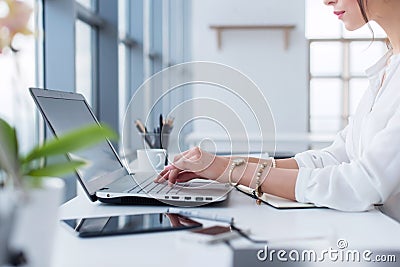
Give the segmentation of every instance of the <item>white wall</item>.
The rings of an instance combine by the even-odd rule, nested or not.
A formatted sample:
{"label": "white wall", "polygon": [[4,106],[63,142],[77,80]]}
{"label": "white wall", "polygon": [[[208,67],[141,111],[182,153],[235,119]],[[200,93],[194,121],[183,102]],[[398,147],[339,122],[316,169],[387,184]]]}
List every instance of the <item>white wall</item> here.
{"label": "white wall", "polygon": [[[239,70],[252,79],[261,88],[269,103],[276,123],[277,150],[290,150],[296,152],[306,148],[304,144],[291,142],[283,140],[295,136],[303,136],[307,133],[308,117],[308,82],[307,78],[308,68],[307,41],[304,34],[305,22],[305,1],[293,0],[192,0],[192,60],[197,61],[211,61],[228,65]],[[230,24],[240,25],[267,24],[295,24],[296,28],[291,32],[289,47],[286,51],[284,45],[283,31],[277,30],[246,30],[224,31],[222,35],[222,49],[217,48],[217,33],[208,26],[217,24],[223,25]],[[194,139],[205,134],[205,130],[200,123],[194,126]],[[201,95],[203,91],[198,90],[193,96]],[[212,90],[208,90],[206,94],[212,94]],[[205,108],[197,106],[194,110],[198,109]]]}

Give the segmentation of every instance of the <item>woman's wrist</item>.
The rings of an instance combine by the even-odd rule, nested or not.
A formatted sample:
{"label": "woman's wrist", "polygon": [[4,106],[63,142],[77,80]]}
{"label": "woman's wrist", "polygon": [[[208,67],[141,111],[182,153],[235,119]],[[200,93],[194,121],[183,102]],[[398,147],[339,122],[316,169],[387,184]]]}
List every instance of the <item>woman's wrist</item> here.
{"label": "woman's wrist", "polygon": [[255,188],[256,184],[256,177],[257,171],[259,164],[257,163],[248,162],[246,165],[241,168],[238,169],[237,172],[233,173],[233,178],[232,180],[237,183],[251,188]]}
{"label": "woman's wrist", "polygon": [[[224,172],[223,177],[220,182],[236,184],[240,184],[252,188],[256,188],[257,178],[257,173],[261,164],[262,163],[266,163],[267,167],[265,172],[263,172],[261,179],[261,185],[265,180],[269,172],[269,168],[272,168],[272,159],[260,160],[261,161],[253,162],[247,162],[247,161],[243,164],[233,167],[235,168],[228,167],[226,171]],[[234,160],[230,160],[229,166],[232,166]],[[228,179],[230,175],[231,179]]]}
{"label": "woman's wrist", "polygon": [[221,183],[228,183],[232,185],[237,184],[241,177],[242,177],[243,171],[248,163],[243,159],[239,157],[231,157],[226,165],[226,167],[223,172],[219,177],[217,181]]}
{"label": "woman's wrist", "polygon": [[229,167],[231,163],[231,158],[223,157],[216,157],[213,164],[218,164],[216,167],[217,173],[220,174],[216,176],[218,177],[212,178],[212,180],[217,181],[221,183],[228,183],[228,175]]}
{"label": "woman's wrist", "polygon": [[218,179],[218,182],[225,183],[229,183],[234,185],[237,184],[241,184],[247,186],[253,185],[251,183],[251,181],[255,176],[257,166],[258,165],[254,163],[250,163],[246,161],[245,160],[243,164],[237,164],[234,160],[230,160],[228,166],[224,172],[220,177],[220,179]]}

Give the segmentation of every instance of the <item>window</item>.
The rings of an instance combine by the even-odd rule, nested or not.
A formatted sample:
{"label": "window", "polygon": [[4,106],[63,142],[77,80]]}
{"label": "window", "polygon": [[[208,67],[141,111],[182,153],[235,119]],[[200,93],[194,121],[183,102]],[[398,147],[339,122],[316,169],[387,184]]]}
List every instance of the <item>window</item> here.
{"label": "window", "polygon": [[[101,122],[106,123],[115,130],[119,132],[127,105],[132,96],[146,78],[159,69],[151,68],[146,69],[145,62],[150,66],[166,66],[170,63],[165,61],[163,54],[166,49],[165,42],[171,42],[170,53],[174,55],[182,55],[182,58],[175,56],[171,62],[175,64],[187,60],[188,42],[182,38],[178,39],[167,39],[167,34],[159,36],[151,33],[154,27],[159,32],[166,30],[161,22],[166,19],[165,12],[169,10],[181,15],[177,17],[177,23],[171,23],[171,27],[176,27],[177,34],[185,34],[185,39],[190,37],[185,33],[190,30],[182,13],[187,14],[186,10],[190,10],[187,0],[164,1],[158,0],[156,4],[146,0],[76,0],[72,1],[44,1],[44,23],[46,31],[44,52],[45,70],[45,87],[53,89],[68,91],[76,91],[83,94],[91,105],[97,117]],[[69,179],[67,183],[68,198],[75,195],[75,179]],[[138,140],[137,136],[132,134],[129,141]],[[135,106],[135,110],[146,110],[140,106]],[[128,133],[138,133],[134,127]],[[170,1],[174,6],[168,9]],[[161,14],[163,19],[157,18]],[[60,46],[63,50],[60,54]],[[144,100],[142,106],[146,105]],[[135,148],[134,144],[129,146]]]}
{"label": "window", "polygon": [[[120,39],[119,46],[119,79],[120,127],[124,126],[124,156],[133,158],[137,155],[135,150],[141,146],[140,139],[134,124],[129,122],[138,119],[144,120],[154,101],[161,95],[161,91],[149,90],[140,94],[143,99],[134,104],[134,112],[127,113],[127,118],[124,117],[129,102],[138,89],[147,78],[166,67],[188,61],[190,57],[190,34],[190,1],[184,0],[171,0],[167,1],[159,0],[150,1],[142,0],[119,0],[119,35]],[[158,106],[157,110],[153,110],[152,114],[166,113],[174,106],[184,100],[183,92]],[[153,121],[158,122],[158,117],[150,118],[148,124]],[[128,123],[123,126],[124,118]]]}
{"label": "window", "polygon": [[341,22],[332,13],[332,8],[325,6],[319,1],[307,0],[306,7],[306,35],[309,40],[310,69],[310,84],[309,88],[310,106],[310,112],[309,129],[311,133],[322,134],[334,134],[348,124],[348,118],[355,112],[358,102],[369,84],[363,71],[374,63],[387,51],[384,32],[374,23],[370,24],[373,30],[375,41],[371,42],[372,33],[367,26],[353,32],[346,31]]}
{"label": "window", "polygon": [[[133,147],[131,143],[135,139],[137,131],[133,123],[124,125],[125,114],[131,98],[145,79],[144,70],[144,62],[145,58],[144,53],[144,0],[138,0],[134,1],[126,0],[119,0],[118,5],[118,30],[119,34],[118,57],[119,78],[118,82],[119,106],[119,122],[120,128],[125,127],[125,132],[130,138],[124,138],[124,148]],[[124,152],[127,157],[137,152],[128,150]],[[143,106],[136,106],[137,111],[136,116],[140,116],[139,111],[143,109]],[[122,137],[121,139],[120,148],[122,148]],[[127,121],[135,119],[129,117]],[[131,133],[134,133],[131,138]]]}
{"label": "window", "polygon": [[76,41],[75,50],[76,92],[83,94],[88,102],[95,111],[96,109],[95,89],[97,74],[97,70],[95,67],[94,61],[96,58],[97,46],[96,42],[97,34],[97,25],[91,18],[96,18],[96,1],[92,0],[77,0],[77,9],[78,15],[75,24],[75,43]]}
{"label": "window", "polygon": [[[128,26],[128,18],[129,20],[127,8],[129,6],[129,2],[126,0],[119,0],[118,11],[118,23],[119,39],[121,40],[118,47],[118,51],[119,75],[118,80],[119,88],[119,94],[121,99],[126,99],[126,93],[129,81],[128,78],[129,77],[128,72],[130,68],[128,55],[129,53],[129,48],[128,44],[129,44],[127,40],[129,35]],[[121,119],[125,111],[127,103],[120,103],[120,108],[119,112],[120,122],[122,122]]]}
{"label": "window", "polygon": [[[118,132],[118,119],[114,110],[118,110],[118,97],[116,93],[118,89],[117,45],[118,41],[117,30],[117,13],[118,1],[98,0],[77,0],[75,1],[44,1],[44,23],[46,32],[44,53],[45,65],[45,87],[65,91],[75,91],[83,94],[93,109],[97,117],[101,122],[106,123]],[[76,176],[65,177],[66,187],[66,200],[76,196]],[[62,53],[59,52],[62,47]]]}
{"label": "window", "polygon": [[[13,47],[19,51],[14,54],[6,48],[0,56],[0,90],[1,94],[0,101],[0,117],[4,119],[17,128],[17,132],[20,144],[20,149],[23,153],[28,151],[33,145],[37,143],[39,133],[37,123],[38,118],[35,106],[27,88],[32,87],[41,86],[42,82],[42,63],[39,57],[41,50],[40,44],[41,30],[41,24],[40,20],[41,8],[40,1],[32,0],[23,0],[33,9],[28,26],[31,31],[35,33],[34,35],[25,36],[21,35],[16,35],[13,41]],[[0,14],[8,14],[8,7],[5,5],[0,5]]]}
{"label": "window", "polygon": [[93,99],[93,61],[92,51],[93,43],[92,38],[93,32],[95,32],[89,24],[85,23],[80,20],[76,20],[76,60],[75,58],[76,65],[76,91],[83,94],[87,100],[89,104],[93,107],[94,102]]}
{"label": "window", "polygon": [[112,127],[115,131],[119,132],[119,126],[118,111],[119,107],[118,92],[118,9],[119,1],[96,0],[88,1],[79,0],[75,2],[76,17],[75,28],[75,36],[76,42],[75,49],[76,91],[82,93],[90,103],[98,119]]}

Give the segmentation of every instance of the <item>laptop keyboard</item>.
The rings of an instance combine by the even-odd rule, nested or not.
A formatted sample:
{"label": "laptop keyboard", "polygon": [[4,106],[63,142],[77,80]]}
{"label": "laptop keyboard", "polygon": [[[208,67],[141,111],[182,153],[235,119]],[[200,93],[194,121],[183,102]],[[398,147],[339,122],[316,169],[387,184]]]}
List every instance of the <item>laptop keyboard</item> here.
{"label": "laptop keyboard", "polygon": [[[169,186],[168,182],[158,183],[154,183],[154,175],[138,176],[128,175],[120,179],[119,179],[108,186],[113,192],[121,192],[135,194],[145,194],[163,196],[162,198],[169,199],[179,199],[181,195],[186,199],[191,200],[189,199],[196,198],[199,202],[203,199],[211,202],[213,193],[216,194],[221,195],[221,183],[217,186],[213,185],[213,184],[196,181],[191,181],[187,183],[179,183]],[[227,193],[230,188],[226,188]]]}
{"label": "laptop keyboard", "polygon": [[135,184],[131,189],[127,190],[127,193],[145,193],[166,194],[174,195],[178,194],[183,188],[190,186],[190,183],[178,183],[174,185],[170,186],[169,187],[167,182],[161,183],[155,183],[153,177],[151,177],[147,179],[139,183],[138,184],[135,180]]}
{"label": "laptop keyboard", "polygon": [[153,183],[152,179],[150,178],[146,180],[144,180],[144,181],[140,183],[136,183],[129,191],[128,189],[128,193],[138,193],[142,191],[143,191],[143,189],[150,185],[152,183]]}

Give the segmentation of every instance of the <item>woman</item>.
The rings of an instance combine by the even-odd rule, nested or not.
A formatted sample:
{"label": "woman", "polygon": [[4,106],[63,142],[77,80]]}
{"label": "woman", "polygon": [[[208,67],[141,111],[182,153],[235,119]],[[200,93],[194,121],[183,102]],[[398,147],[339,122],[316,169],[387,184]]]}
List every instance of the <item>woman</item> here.
{"label": "woman", "polygon": [[361,211],[370,209],[375,204],[385,203],[388,198],[400,193],[400,30],[400,0],[324,0],[325,4],[333,7],[334,13],[344,24],[347,30],[356,30],[372,20],[378,23],[387,33],[391,49],[383,58],[366,71],[370,84],[348,126],[337,135],[332,145],[319,151],[308,151],[298,154],[294,158],[279,160],[267,160],[247,159],[245,163],[237,159],[215,156],[196,148],[187,151],[176,157],[172,165],[166,167],[155,181],[160,182],[167,180],[171,183],[188,181],[196,177],[234,184],[239,183],[256,189],[257,193],[265,192],[301,202],[309,202],[318,205],[346,211]]}

